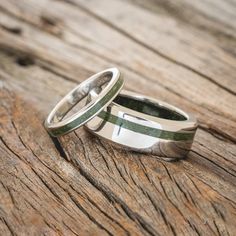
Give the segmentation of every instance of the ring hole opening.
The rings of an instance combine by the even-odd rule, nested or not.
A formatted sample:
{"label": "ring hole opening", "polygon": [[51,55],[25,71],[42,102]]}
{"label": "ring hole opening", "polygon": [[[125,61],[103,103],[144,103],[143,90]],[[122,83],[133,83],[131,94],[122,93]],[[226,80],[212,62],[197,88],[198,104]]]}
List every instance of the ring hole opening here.
{"label": "ring hole opening", "polygon": [[147,100],[140,100],[137,98],[133,98],[123,95],[119,95],[115,98],[114,102],[118,104],[128,108],[142,113],[160,118],[166,119],[170,120],[183,121],[187,120],[187,118],[181,114],[175,111],[171,110],[156,103],[155,104],[150,102]]}
{"label": "ring hole opening", "polygon": [[67,101],[61,105],[54,117],[53,122],[57,122],[67,118],[73,115],[78,112],[82,109],[87,105],[88,105],[88,101],[87,97],[89,96],[89,92],[95,88],[99,88],[104,89],[112,78],[112,72],[108,72],[103,75],[102,75],[98,78],[96,77],[83,86],[78,88],[78,89],[73,92],[70,97],[68,97]]}

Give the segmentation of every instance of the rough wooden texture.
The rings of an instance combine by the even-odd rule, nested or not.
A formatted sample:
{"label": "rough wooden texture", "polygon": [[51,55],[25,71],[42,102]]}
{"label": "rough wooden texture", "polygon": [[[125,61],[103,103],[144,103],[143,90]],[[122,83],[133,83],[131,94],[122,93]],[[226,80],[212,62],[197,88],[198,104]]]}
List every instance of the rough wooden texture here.
{"label": "rough wooden texture", "polygon": [[[236,2],[232,0],[207,0],[201,1],[173,0],[132,0],[128,1],[116,0],[39,0],[2,0],[0,4],[0,199],[0,235],[178,235],[236,235],[236,101]],[[168,163],[157,157],[118,150],[81,129],[56,140],[49,137],[42,124],[44,119],[52,107],[64,94],[89,75],[111,66],[118,66],[125,75],[126,83],[125,88],[164,100],[195,114],[200,121],[200,125],[192,150],[186,160]]]}

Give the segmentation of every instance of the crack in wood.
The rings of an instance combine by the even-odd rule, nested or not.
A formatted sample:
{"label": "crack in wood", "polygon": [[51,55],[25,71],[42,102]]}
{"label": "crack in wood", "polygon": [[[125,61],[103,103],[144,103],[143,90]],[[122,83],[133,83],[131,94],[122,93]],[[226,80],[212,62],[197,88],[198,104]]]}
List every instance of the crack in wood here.
{"label": "crack in wood", "polygon": [[188,70],[194,73],[216,85],[233,95],[236,95],[236,92],[215,81],[214,79],[195,69],[186,64],[179,61],[157,50],[151,46],[138,39],[134,36],[133,36],[126,31],[103,18],[96,14],[92,11],[78,3],[77,1],[75,4],[73,0],[68,0],[66,1],[62,0],[66,3],[72,4],[74,6],[78,7],[84,11],[91,16],[100,21],[106,25],[117,31],[126,37],[150,51],[155,53],[165,59]]}
{"label": "crack in wood", "polygon": [[[1,51],[0,76],[5,85],[0,88],[0,235],[37,235],[42,234],[77,235],[93,234],[126,235],[233,235],[235,229],[234,218],[236,213],[234,174],[235,139],[233,129],[235,125],[233,112],[229,110],[230,106],[220,109],[213,103],[206,103],[197,95],[198,100],[185,101],[187,96],[182,94],[184,90],[172,87],[171,83],[174,69],[179,69],[198,79],[197,72],[200,79],[199,85],[208,85],[217,93],[217,89],[224,94],[223,102],[235,94],[227,91],[224,87],[233,90],[230,85],[212,77],[208,78],[196,69],[195,64],[181,63],[183,58],[176,60],[165,55],[162,50],[132,34],[112,19],[100,14],[95,8],[88,9],[89,3],[79,1],[76,11],[65,19],[62,11],[73,12],[74,5],[66,5],[64,0],[59,3],[50,2],[56,9],[51,15],[49,9],[42,10],[45,4],[39,2],[34,6],[34,1],[26,3],[28,7],[23,16],[19,9],[24,9],[24,4],[20,6],[16,0],[8,0],[1,8],[0,32],[1,36]],[[84,131],[74,132],[58,139],[50,139],[42,124],[42,119],[51,105],[54,97],[63,95],[64,89],[79,83],[77,77],[92,74],[93,68],[106,66],[109,62],[119,65],[131,78],[129,87],[142,86],[146,83],[155,88],[152,93],[170,100],[175,99],[189,109],[198,112],[201,122],[192,151],[186,160],[173,163],[167,163],[157,157],[118,150],[105,142],[89,135]],[[112,50],[105,44],[110,43],[99,34],[97,41],[88,42],[94,36],[84,26],[78,30],[72,24],[77,18],[90,27],[98,21],[98,30],[108,30],[107,37],[123,39],[126,47],[130,48],[127,54],[138,53],[153,59],[159,59],[166,62],[161,65],[161,71],[154,71],[157,76],[163,71],[168,74],[168,83],[164,85],[149,74],[155,65],[141,64],[142,58],[129,56],[124,63],[125,56],[110,60],[111,54],[106,55],[106,50]],[[210,42],[215,42],[212,35],[203,29],[205,40],[209,35]],[[233,60],[227,63],[223,69],[234,69]],[[196,32],[190,20],[185,30]],[[219,53],[220,41],[213,48],[213,53]],[[204,73],[212,75],[213,70],[203,68]],[[120,43],[115,45],[115,51],[124,46]],[[170,74],[167,67],[174,65]],[[215,57],[223,62],[225,58],[219,58],[220,54]],[[48,48],[47,40],[54,46]],[[134,60],[129,67],[127,60]],[[70,58],[79,59],[77,64]],[[219,25],[217,29],[227,32]],[[168,11],[169,6],[160,6]],[[120,3],[124,2],[114,0],[114,4]],[[233,78],[228,75],[228,83]],[[75,56],[78,51],[82,56]],[[222,43],[230,42],[231,38]],[[223,34],[218,37],[227,37]],[[68,0],[73,4],[74,0]]]}

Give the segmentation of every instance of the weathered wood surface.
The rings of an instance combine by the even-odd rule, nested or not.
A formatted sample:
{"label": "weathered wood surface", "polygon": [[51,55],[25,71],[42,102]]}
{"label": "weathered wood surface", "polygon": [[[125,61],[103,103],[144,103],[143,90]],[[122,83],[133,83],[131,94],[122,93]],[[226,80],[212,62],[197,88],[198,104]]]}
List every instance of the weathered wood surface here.
{"label": "weathered wood surface", "polygon": [[[67,0],[5,0],[0,2],[0,201],[0,235],[178,235],[236,235],[236,114],[235,110],[236,98],[236,1],[206,0],[202,1],[170,0],[127,1],[117,0]],[[52,140],[43,127],[42,122],[55,103],[76,84],[95,72],[111,66],[118,66],[125,75],[126,83],[125,88],[167,101],[195,114],[201,123],[191,152],[186,160],[170,163],[165,162],[156,157],[118,150],[80,129],[57,140]]]}

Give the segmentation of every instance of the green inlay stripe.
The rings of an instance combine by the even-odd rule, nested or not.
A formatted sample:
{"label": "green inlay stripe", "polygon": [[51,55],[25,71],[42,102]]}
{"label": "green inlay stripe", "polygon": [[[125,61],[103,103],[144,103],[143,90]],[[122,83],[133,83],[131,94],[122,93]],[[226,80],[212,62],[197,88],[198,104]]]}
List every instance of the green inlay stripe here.
{"label": "green inlay stripe", "polygon": [[51,130],[50,129],[50,133],[54,136],[59,136],[63,134],[67,133],[72,130],[84,123],[88,121],[91,117],[98,113],[114,96],[122,87],[123,85],[123,79],[119,78],[118,80],[105,96],[97,103],[93,106],[87,111],[82,115],[70,123],[64,126],[57,129]]}
{"label": "green inlay stripe", "polygon": [[169,131],[159,129],[150,127],[135,123],[125,119],[116,116],[111,114],[111,113],[105,111],[101,111],[98,116],[106,121],[121,127],[135,132],[154,137],[167,140],[182,141],[192,140],[194,138],[195,132],[191,133],[184,133]]}

